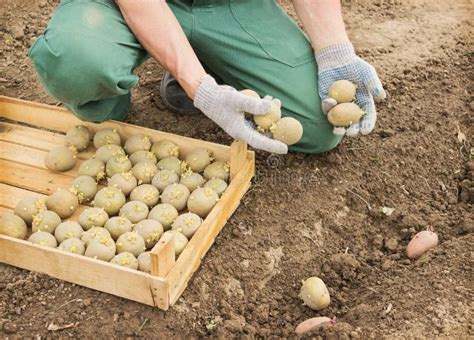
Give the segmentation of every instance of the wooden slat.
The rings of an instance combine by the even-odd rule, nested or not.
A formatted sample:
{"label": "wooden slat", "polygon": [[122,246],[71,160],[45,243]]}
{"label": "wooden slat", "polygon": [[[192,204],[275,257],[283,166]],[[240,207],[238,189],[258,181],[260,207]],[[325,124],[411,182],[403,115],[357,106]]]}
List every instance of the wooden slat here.
{"label": "wooden slat", "polygon": [[237,140],[232,143],[230,153],[231,151],[230,166],[230,175],[231,181],[236,176],[244,164],[247,157],[247,144],[243,141]]}
{"label": "wooden slat", "polygon": [[238,206],[242,197],[249,188],[251,179],[254,174],[254,163],[247,159],[241,170],[230,184],[226,191],[213,209],[203,222],[186,247],[167,277],[170,285],[170,301],[172,306],[175,303],[185,288],[190,278],[199,265],[202,258],[211,246],[220,231]]}
{"label": "wooden slat", "polygon": [[141,272],[83,256],[63,251],[59,249],[43,247],[29,242],[0,235],[0,262],[7,263],[11,265],[29,270],[47,274],[53,277],[73,283],[153,306],[157,306],[166,310],[168,306],[168,283],[164,279]]}
{"label": "wooden slat", "polygon": [[151,275],[155,276],[164,277],[166,276],[174,265],[175,261],[174,238],[173,234],[169,233],[170,234],[165,234],[153,248],[150,253],[151,261]]}

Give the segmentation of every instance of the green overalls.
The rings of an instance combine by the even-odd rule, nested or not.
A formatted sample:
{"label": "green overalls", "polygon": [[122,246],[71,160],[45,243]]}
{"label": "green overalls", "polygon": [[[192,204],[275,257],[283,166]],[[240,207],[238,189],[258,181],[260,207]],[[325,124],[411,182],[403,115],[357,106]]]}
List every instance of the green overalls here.
{"label": "green overalls", "polygon": [[[283,116],[291,116],[299,120],[304,128],[303,139],[297,144],[289,148],[292,151],[311,153],[323,152],[334,148],[342,138],[334,135],[331,126],[322,112],[317,83],[317,67],[310,42],[296,24],[274,0],[171,0],[167,2],[180,23],[196,54],[207,70],[229,85],[239,89],[249,88],[258,92],[261,96],[270,95],[281,100]],[[41,82],[50,95],[56,98],[83,120],[99,122],[110,119],[121,120],[129,110],[131,97],[130,92],[140,79],[132,71],[147,59],[148,55],[128,27],[119,9],[113,0],[63,0],[55,12],[46,30],[29,50]]]}

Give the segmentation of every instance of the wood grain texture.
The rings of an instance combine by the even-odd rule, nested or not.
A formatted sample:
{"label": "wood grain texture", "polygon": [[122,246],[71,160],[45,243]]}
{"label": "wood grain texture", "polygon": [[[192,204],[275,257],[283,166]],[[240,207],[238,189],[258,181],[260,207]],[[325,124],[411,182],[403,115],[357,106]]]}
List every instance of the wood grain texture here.
{"label": "wood grain texture", "polygon": [[164,277],[167,275],[175,263],[175,259],[174,238],[173,234],[169,233],[163,235],[163,236],[159,241],[153,248],[150,253],[151,267],[151,274],[155,276]]}

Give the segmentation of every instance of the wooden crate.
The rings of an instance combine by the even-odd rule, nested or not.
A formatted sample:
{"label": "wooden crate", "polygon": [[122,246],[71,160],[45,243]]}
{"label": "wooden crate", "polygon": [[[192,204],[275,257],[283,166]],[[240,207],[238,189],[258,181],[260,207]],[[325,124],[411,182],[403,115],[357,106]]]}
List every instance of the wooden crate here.
{"label": "wooden crate", "polygon": [[[0,116],[9,120],[0,123],[0,212],[12,211],[18,202],[26,196],[42,196],[51,194],[58,188],[67,188],[76,174],[78,167],[63,173],[51,173],[44,167],[44,158],[47,152],[53,148],[63,145],[64,133],[73,126],[79,124],[87,125],[93,131],[107,127],[115,127],[122,137],[127,138],[138,133],[144,133],[150,136],[153,141],[166,138],[176,143],[184,156],[193,148],[202,147],[212,150],[216,159],[230,162],[230,183],[226,191],[209,214],[176,261],[175,260],[172,239],[161,239],[151,252],[152,270],[151,274],[118,266],[105,262],[59,250],[45,247],[9,237],[0,234],[0,262],[33,271],[44,273],[56,278],[139,302],[166,310],[177,301],[200,262],[229,218],[238,206],[242,197],[248,189],[254,173],[254,153],[247,150],[246,143],[235,141],[230,147],[114,121],[97,124],[82,121],[66,110],[52,106],[0,96]],[[79,154],[79,163],[93,154],[92,147]],[[85,206],[81,206],[71,219],[76,220]]]}

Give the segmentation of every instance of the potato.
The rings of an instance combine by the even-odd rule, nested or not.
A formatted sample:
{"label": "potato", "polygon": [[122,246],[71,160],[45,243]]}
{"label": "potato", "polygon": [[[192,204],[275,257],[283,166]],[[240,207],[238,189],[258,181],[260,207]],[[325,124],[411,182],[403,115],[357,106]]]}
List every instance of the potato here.
{"label": "potato", "polygon": [[80,239],[76,238],[68,238],[70,239],[66,239],[62,242],[60,244],[58,248],[72,253],[80,255],[84,255],[85,251],[85,244]]}
{"label": "potato", "polygon": [[113,177],[116,174],[120,173],[127,172],[132,169],[132,165],[130,161],[127,156],[117,156],[115,157],[110,159],[106,164],[106,173],[109,178]]}
{"label": "potato", "polygon": [[105,224],[104,228],[108,231],[109,231],[111,237],[115,240],[116,240],[123,234],[127,232],[132,231],[133,226],[131,221],[125,217],[121,216],[117,216],[110,218]]}
{"label": "potato", "polygon": [[353,103],[343,103],[337,105],[330,110],[327,116],[330,123],[335,126],[339,126],[346,127],[358,123],[361,118],[364,114],[364,112],[357,104]]}
{"label": "potato", "polygon": [[137,223],[145,219],[148,215],[149,211],[148,206],[144,203],[140,201],[128,201],[120,210],[119,215],[127,218],[133,223]]}
{"label": "potato", "polygon": [[335,99],[339,103],[345,103],[353,101],[355,99],[356,91],[356,86],[351,82],[347,80],[338,80],[333,83],[329,89],[328,94],[329,97]]}
{"label": "potato", "polygon": [[178,184],[174,183],[165,188],[162,193],[160,197],[162,203],[167,203],[173,205],[178,211],[182,210],[186,207],[186,203],[190,194],[190,192],[188,188],[182,184]]}
{"label": "potato", "polygon": [[223,194],[227,188],[227,183],[223,180],[219,178],[213,178],[209,180],[204,184],[204,188],[209,188],[214,190],[219,196]]}
{"label": "potato", "polygon": [[199,227],[201,225],[202,221],[201,217],[193,213],[184,213],[176,218],[172,225],[172,230],[176,230],[180,232],[184,235],[190,240]]}
{"label": "potato", "polygon": [[176,230],[167,230],[162,236],[166,235],[170,232],[173,236],[173,240],[175,252],[175,256],[178,257],[182,252],[186,246],[188,242],[188,240],[185,235],[184,235],[180,232]]}
{"label": "potato", "polygon": [[56,248],[57,246],[57,242],[54,236],[51,234],[47,232],[41,231],[37,231],[30,236],[28,240],[29,242],[47,247]]}
{"label": "potato", "polygon": [[79,204],[78,199],[73,193],[67,190],[63,189],[59,189],[48,197],[46,199],[46,205],[48,209],[55,212],[63,219],[72,216],[78,207]]}
{"label": "potato", "polygon": [[118,173],[112,176],[108,181],[108,185],[109,187],[113,187],[118,189],[126,196],[128,196],[132,191],[132,190],[136,188],[138,183],[137,179],[133,176],[132,171],[128,172]]}
{"label": "potato", "polygon": [[121,207],[125,204],[126,200],[125,195],[121,191],[116,188],[110,187],[99,190],[95,196],[93,203],[94,207],[103,208],[108,215],[111,216],[116,215],[119,211]]}
{"label": "potato", "polygon": [[242,94],[252,97],[256,98],[260,98],[259,94],[253,90],[249,89],[244,89],[240,91]]}
{"label": "potato", "polygon": [[107,239],[111,238],[111,236],[108,230],[104,228],[100,227],[93,227],[87,231],[83,233],[81,239],[85,244],[87,246],[89,245],[91,241],[96,240]]}
{"label": "potato", "polygon": [[165,230],[170,229],[172,223],[176,218],[179,214],[175,207],[170,204],[158,204],[151,210],[148,216],[148,219],[153,219],[158,221],[162,225]]}
{"label": "potato", "polygon": [[72,169],[76,165],[77,161],[77,150],[73,147],[69,147],[65,146],[63,147],[56,148],[48,152],[45,159],[45,166],[50,170],[56,172],[61,172],[66,171]]}
{"label": "potato", "polygon": [[158,160],[160,160],[171,156],[175,157],[179,157],[179,148],[175,143],[165,139],[158,141],[153,144],[151,150],[156,156]]}
{"label": "potato", "polygon": [[151,141],[149,136],[141,134],[131,136],[126,142],[124,146],[125,151],[130,155],[138,151],[144,150],[145,151],[149,151],[152,145]]}
{"label": "potato", "polygon": [[198,215],[203,218],[207,216],[217,202],[219,198],[218,194],[212,189],[208,188],[198,188],[192,192],[187,201],[187,206],[189,211]]}
{"label": "potato", "polygon": [[219,178],[225,181],[227,181],[229,177],[230,168],[228,163],[227,163],[220,161],[216,161],[208,165],[204,170],[204,176],[206,179]]}
{"label": "potato", "polygon": [[121,144],[121,138],[119,134],[117,133],[116,129],[109,128],[105,128],[100,130],[96,132],[93,139],[93,143],[96,149],[100,148],[101,146],[108,145],[112,144],[120,146]]}
{"label": "potato", "polygon": [[103,237],[99,239],[92,239],[87,246],[86,250],[84,254],[85,256],[109,262],[114,256],[116,251],[116,246],[113,240],[109,237]]}
{"label": "potato", "polygon": [[255,122],[260,129],[258,130],[267,131],[272,127],[273,123],[274,124],[281,119],[281,102],[276,100],[272,100],[271,104],[271,108],[270,112],[264,115],[253,115],[254,122]]}
{"label": "potato", "polygon": [[302,322],[296,327],[295,332],[298,336],[305,333],[316,329],[326,324],[332,324],[336,323],[336,318],[332,319],[331,319],[327,317],[315,317],[306,320]]}
{"label": "potato", "polygon": [[105,163],[98,159],[90,159],[85,161],[84,161],[80,166],[78,170],[78,175],[81,176],[86,175],[84,176],[89,176],[93,178],[97,181],[99,181],[103,178],[105,177]]}
{"label": "potato", "polygon": [[158,170],[157,166],[154,164],[150,162],[143,162],[141,163],[137,163],[137,164],[133,166],[132,171],[133,175],[137,178],[139,186],[141,184],[147,184],[151,183],[152,179]]}
{"label": "potato", "polygon": [[16,215],[12,213],[2,213],[0,216],[0,234],[1,234],[15,238],[21,239],[25,239],[27,232],[27,226],[24,220]]}
{"label": "potato", "polygon": [[150,252],[148,251],[146,252],[144,252],[138,256],[138,270],[148,273],[151,273],[151,263]]}
{"label": "potato", "polygon": [[90,208],[86,209],[80,214],[79,219],[79,223],[83,228],[84,230],[88,230],[94,227],[103,227],[108,219],[108,215],[103,208],[99,208],[93,207],[95,208]]}
{"label": "potato", "polygon": [[86,149],[90,143],[91,137],[91,133],[89,129],[85,126],[81,125],[77,125],[68,130],[66,134],[65,141],[66,146],[74,146],[78,151],[82,151]]}
{"label": "potato", "polygon": [[197,172],[201,172],[210,164],[211,160],[211,153],[209,150],[202,148],[198,148],[191,150],[191,152],[186,156],[185,160],[188,165],[192,171]]}
{"label": "potato", "polygon": [[70,191],[77,196],[78,200],[80,203],[84,202],[89,201],[94,197],[97,191],[97,184],[94,178],[87,176],[82,176],[76,177],[73,181],[69,190]]}
{"label": "potato", "polygon": [[17,204],[15,208],[14,213],[25,221],[25,223],[30,224],[32,223],[33,217],[35,215],[42,211],[46,210],[45,198],[31,197],[25,197]]}
{"label": "potato", "polygon": [[156,220],[152,219],[146,219],[141,221],[134,226],[133,231],[137,233],[142,236],[145,241],[145,245],[147,249],[151,249],[157,243],[164,231],[164,229],[160,222]]}
{"label": "potato", "polygon": [[170,170],[161,170],[157,171],[152,180],[152,185],[156,187],[161,191],[162,191],[168,186],[174,183],[178,183],[179,181],[179,175],[174,172]]}
{"label": "potato", "polygon": [[103,162],[104,164],[108,162],[111,159],[120,156],[125,156],[125,152],[123,148],[118,145],[113,144],[111,145],[106,145],[102,146],[96,150],[96,152],[94,156],[94,158],[99,160]]}
{"label": "potato", "polygon": [[427,230],[422,231],[416,234],[412,239],[407,246],[407,256],[412,259],[418,258],[431,249],[437,246],[438,242],[438,237],[431,227],[428,227]]}
{"label": "potato", "polygon": [[144,203],[150,208],[154,206],[158,203],[159,199],[159,190],[154,186],[150,184],[143,184],[133,189],[130,195],[130,200],[143,202]]}
{"label": "potato", "polygon": [[302,137],[303,133],[303,128],[300,122],[294,118],[290,117],[284,117],[277,122],[273,127],[272,125],[271,131],[275,140],[278,140],[288,145],[292,145],[300,141]]}
{"label": "potato", "polygon": [[154,153],[144,150],[139,150],[130,155],[129,158],[132,164],[132,165],[136,165],[137,163],[144,162],[150,162],[154,164],[156,164],[158,160],[157,159]]}
{"label": "potato", "polygon": [[133,254],[134,256],[138,256],[146,250],[145,242],[142,236],[135,232],[126,232],[119,237],[116,243],[117,249],[117,253],[129,252]]}
{"label": "potato", "polygon": [[326,286],[320,278],[316,277],[311,277],[304,281],[303,282],[299,296],[304,302],[307,306],[314,310],[320,310],[326,308],[330,303],[330,296]]}
{"label": "potato", "polygon": [[54,235],[59,244],[60,243],[61,243],[65,240],[71,238],[75,238],[80,239],[82,236],[83,230],[80,224],[76,222],[72,221],[66,221],[61,223],[57,226],[55,230]]}
{"label": "potato", "polygon": [[110,263],[119,265],[128,268],[137,270],[138,268],[138,261],[136,257],[132,254],[128,252],[124,252],[115,256],[110,262]]}
{"label": "potato", "polygon": [[160,170],[169,170],[175,173],[179,176],[181,175],[182,166],[182,162],[176,157],[170,156],[172,157],[168,157],[161,160],[157,163],[157,168]]}
{"label": "potato", "polygon": [[197,188],[203,186],[204,182],[205,184],[205,179],[199,173],[193,172],[189,172],[189,171],[182,174],[181,177],[180,183],[186,186],[189,190],[191,192]]}
{"label": "potato", "polygon": [[33,217],[32,226],[32,231],[35,232],[39,231],[43,231],[53,234],[57,226],[61,223],[61,219],[57,213],[53,211],[46,210],[37,214]]}

